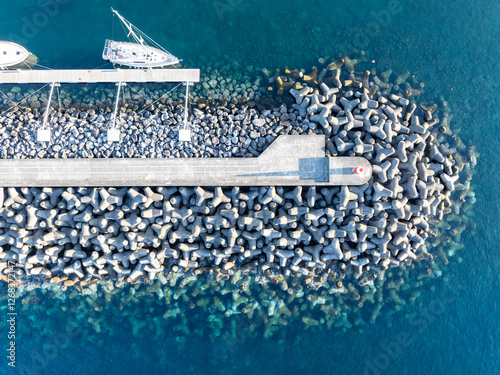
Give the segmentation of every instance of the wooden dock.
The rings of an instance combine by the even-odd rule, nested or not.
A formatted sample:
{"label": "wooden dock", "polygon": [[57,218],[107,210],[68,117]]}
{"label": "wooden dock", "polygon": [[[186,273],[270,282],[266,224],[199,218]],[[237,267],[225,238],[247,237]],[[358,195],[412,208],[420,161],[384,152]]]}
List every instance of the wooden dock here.
{"label": "wooden dock", "polygon": [[112,83],[117,82],[156,83],[199,82],[200,78],[200,69],[151,69],[147,70],[137,69],[104,69],[82,70],[74,70],[8,70],[0,71],[0,84],[40,84],[57,82],[58,83]]}

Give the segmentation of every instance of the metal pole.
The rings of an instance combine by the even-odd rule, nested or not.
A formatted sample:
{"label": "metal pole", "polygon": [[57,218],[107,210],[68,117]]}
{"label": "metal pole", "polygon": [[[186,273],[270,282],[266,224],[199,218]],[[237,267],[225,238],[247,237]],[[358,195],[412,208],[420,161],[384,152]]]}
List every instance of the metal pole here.
{"label": "metal pole", "polygon": [[190,82],[188,80],[186,83],[185,106],[184,121],[184,128],[187,129],[188,115],[188,104],[189,90],[189,86]]}
{"label": "metal pole", "polygon": [[112,124],[112,128],[115,128],[117,112],[119,99],[120,93],[120,89],[122,85],[122,83],[120,80],[117,85],[118,85],[117,94],[115,105],[114,113],[113,118]]}
{"label": "metal pole", "polygon": [[51,102],[53,94],[54,88],[56,86],[56,82],[54,82],[51,84],[51,88],[49,96],[46,110],[44,116],[42,125],[42,129],[46,129],[45,128],[47,122],[50,109]]}

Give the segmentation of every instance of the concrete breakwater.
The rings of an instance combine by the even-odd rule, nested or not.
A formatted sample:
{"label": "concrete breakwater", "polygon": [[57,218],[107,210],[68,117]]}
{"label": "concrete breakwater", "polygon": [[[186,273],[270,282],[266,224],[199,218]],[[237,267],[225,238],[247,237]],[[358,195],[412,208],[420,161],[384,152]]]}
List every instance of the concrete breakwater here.
{"label": "concrete breakwater", "polygon": [[[73,141],[65,131],[54,137],[64,141],[46,147],[22,142],[30,132],[21,129],[25,121],[18,114],[4,119],[4,139],[9,141],[4,157],[133,156],[166,156],[167,149],[181,149],[174,156],[206,156],[214,154],[248,156],[259,152],[278,134],[326,134],[326,152],[333,156],[361,156],[371,161],[374,173],[369,183],[358,187],[327,188],[275,187],[251,188],[111,188],[41,189],[11,188],[3,190],[0,245],[2,275],[7,272],[6,261],[16,263],[15,273],[19,276],[45,277],[53,284],[84,286],[102,279],[112,279],[119,283],[153,279],[158,274],[185,271],[197,273],[214,272],[219,279],[239,270],[271,276],[276,273],[305,275],[309,283],[320,285],[328,279],[340,277],[351,270],[362,279],[359,283],[368,283],[389,268],[434,257],[424,243],[436,232],[434,223],[450,210],[456,183],[463,191],[468,177],[463,171],[467,163],[443,141],[431,109],[417,106],[404,97],[380,92],[375,82],[352,79],[340,80],[340,67],[333,66],[324,82],[289,91],[295,102],[293,106],[261,112],[254,109],[207,108],[205,112],[197,111],[192,118],[198,136],[192,144],[180,145],[163,132],[157,121],[181,120],[175,113],[153,113],[140,120],[136,114],[129,114],[123,142],[106,149],[104,133],[80,132],[74,122]],[[98,128],[106,120],[97,114],[77,112],[83,126]],[[68,119],[78,119],[71,113],[57,116],[65,127]],[[139,129],[138,123],[142,128],[140,147],[135,129]],[[465,149],[465,157],[474,158],[472,153]],[[83,153],[84,146],[92,153]]]}
{"label": "concrete breakwater", "polygon": [[372,173],[372,165],[363,157],[325,157],[325,137],[321,135],[308,136],[280,135],[258,158],[114,158],[102,159],[97,158],[47,159],[0,159],[0,186],[9,187],[63,187],[126,186],[130,185],[147,187],[158,186],[252,186],[267,186],[271,185],[286,186],[358,186],[368,182]]}

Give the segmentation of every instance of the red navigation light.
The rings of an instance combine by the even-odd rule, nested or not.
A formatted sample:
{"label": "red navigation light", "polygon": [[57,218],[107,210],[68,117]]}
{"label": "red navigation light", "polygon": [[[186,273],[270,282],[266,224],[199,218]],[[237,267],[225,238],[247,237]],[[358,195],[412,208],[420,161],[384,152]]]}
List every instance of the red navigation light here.
{"label": "red navigation light", "polygon": [[358,167],[354,168],[354,173],[357,174],[362,174],[364,170],[363,169],[362,167]]}

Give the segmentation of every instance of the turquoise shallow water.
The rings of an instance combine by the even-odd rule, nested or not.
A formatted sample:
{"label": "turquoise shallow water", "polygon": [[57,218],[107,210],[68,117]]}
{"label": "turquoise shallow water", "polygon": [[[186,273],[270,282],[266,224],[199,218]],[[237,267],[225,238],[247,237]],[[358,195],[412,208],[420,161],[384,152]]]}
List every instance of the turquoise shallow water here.
{"label": "turquoise shallow water", "polygon": [[[0,0],[0,38],[20,42],[42,59],[41,64],[56,68],[100,67],[103,40],[111,35],[111,5],[191,67],[215,60],[260,68],[308,68],[324,55],[335,56],[361,49],[381,70],[389,68],[400,72],[408,70],[426,84],[425,100],[432,101],[443,95],[454,114],[452,128],[461,128],[460,135],[466,143],[476,145],[480,156],[474,181],[477,201],[474,210],[477,231],[462,236],[465,247],[461,252],[462,263],[451,262],[448,283],[438,281],[422,290],[424,299],[428,300],[428,310],[381,320],[361,331],[327,329],[314,333],[299,326],[287,326],[280,338],[251,339],[244,335],[210,338],[175,333],[160,345],[149,336],[134,337],[130,326],[119,327],[117,336],[96,335],[102,346],[90,346],[79,333],[64,335],[64,314],[50,311],[50,315],[39,313],[19,316],[18,362],[40,374],[130,373],[221,374],[310,374],[314,373],[389,374],[451,373],[456,374],[495,374],[500,367],[499,334],[499,191],[500,112],[499,108],[500,4],[492,0],[373,1],[361,0],[353,4],[337,1],[250,1],[246,0],[186,1],[148,1],[146,6],[133,1],[60,0],[57,4],[42,0],[23,0],[12,2]],[[40,343],[52,343],[63,340],[51,354],[40,360],[36,356],[43,348]],[[116,320],[108,319],[105,324],[120,324],[127,311],[116,309]],[[43,334],[33,330],[32,320],[42,321],[48,327]],[[14,373],[2,358],[0,373]],[[39,303],[49,308],[54,301],[42,299]],[[6,344],[6,334],[0,333],[2,345]]]}

